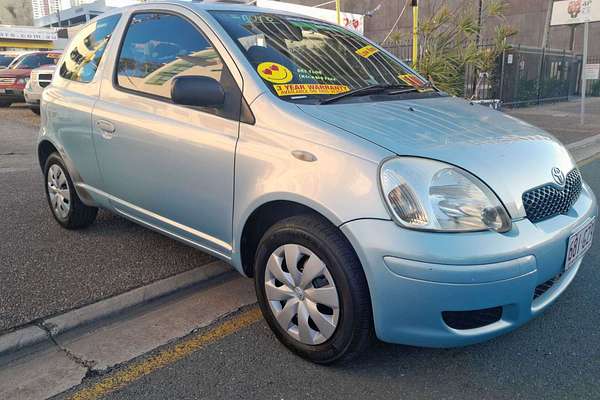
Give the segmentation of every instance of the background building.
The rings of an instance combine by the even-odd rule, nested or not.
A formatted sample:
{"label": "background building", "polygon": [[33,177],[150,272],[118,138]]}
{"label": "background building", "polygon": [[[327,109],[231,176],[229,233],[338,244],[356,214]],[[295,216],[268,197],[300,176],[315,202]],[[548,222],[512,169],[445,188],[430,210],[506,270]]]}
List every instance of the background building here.
{"label": "background building", "polygon": [[32,0],[32,8],[33,18],[37,19],[60,11],[60,4],[59,0]]}
{"label": "background building", "polygon": [[[113,8],[127,6],[141,2],[141,0],[98,0],[94,1],[84,0],[62,0],[60,11],[34,19],[33,24],[38,27],[68,27],[82,24],[99,15]],[[32,0],[35,1],[45,1],[43,0]],[[57,0],[47,0],[50,1],[59,1]]]}
{"label": "background building", "polygon": [[36,28],[29,26],[0,25],[0,50],[46,50],[58,48],[59,40],[59,33],[56,29],[48,28]]}

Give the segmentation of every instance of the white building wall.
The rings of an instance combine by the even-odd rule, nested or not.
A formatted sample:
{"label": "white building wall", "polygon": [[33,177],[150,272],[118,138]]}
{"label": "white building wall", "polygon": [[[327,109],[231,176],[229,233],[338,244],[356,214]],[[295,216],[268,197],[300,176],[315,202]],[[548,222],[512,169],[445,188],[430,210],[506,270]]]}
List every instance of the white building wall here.
{"label": "white building wall", "polygon": [[32,8],[33,18],[36,19],[55,13],[61,10],[60,5],[60,0],[32,0]]}

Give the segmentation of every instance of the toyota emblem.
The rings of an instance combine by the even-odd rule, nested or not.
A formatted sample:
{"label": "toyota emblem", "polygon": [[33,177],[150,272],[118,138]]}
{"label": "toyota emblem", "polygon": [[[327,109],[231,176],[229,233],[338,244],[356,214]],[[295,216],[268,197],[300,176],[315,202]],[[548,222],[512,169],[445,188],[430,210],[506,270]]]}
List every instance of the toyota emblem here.
{"label": "toyota emblem", "polygon": [[561,169],[557,167],[553,167],[555,168],[552,168],[551,173],[555,182],[560,186],[564,186],[565,182],[565,176]]}

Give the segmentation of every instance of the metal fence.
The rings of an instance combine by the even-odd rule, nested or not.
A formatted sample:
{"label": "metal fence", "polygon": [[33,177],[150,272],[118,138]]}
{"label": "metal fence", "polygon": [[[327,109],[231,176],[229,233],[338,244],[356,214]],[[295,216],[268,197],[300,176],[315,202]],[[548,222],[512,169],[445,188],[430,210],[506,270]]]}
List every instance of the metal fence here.
{"label": "metal fence", "polygon": [[[499,69],[496,73],[499,78],[497,84],[498,92],[494,93],[506,105],[518,107],[557,101],[564,101],[581,93],[582,56],[562,50],[543,49],[519,46],[515,46],[505,52],[498,61]],[[598,81],[593,81],[588,84],[587,94],[599,96]]]}
{"label": "metal fence", "polygon": [[408,41],[398,42],[393,41],[389,41],[381,44],[383,48],[384,48],[402,60],[410,64],[412,61],[412,42]]}
{"label": "metal fence", "polygon": [[[517,45],[513,45],[498,58],[496,67],[490,74],[483,74],[471,67],[465,69],[463,97],[485,100],[498,99],[507,107],[521,107],[548,102],[564,101],[580,94],[581,86],[582,56],[565,50],[543,49]],[[411,62],[412,46],[410,42],[399,42],[397,43],[385,43],[383,47],[406,62]],[[588,81],[586,93],[590,96],[600,96],[600,80]],[[589,63],[600,63],[600,57],[593,57],[588,60]],[[488,43],[482,43],[481,47],[492,46]]]}

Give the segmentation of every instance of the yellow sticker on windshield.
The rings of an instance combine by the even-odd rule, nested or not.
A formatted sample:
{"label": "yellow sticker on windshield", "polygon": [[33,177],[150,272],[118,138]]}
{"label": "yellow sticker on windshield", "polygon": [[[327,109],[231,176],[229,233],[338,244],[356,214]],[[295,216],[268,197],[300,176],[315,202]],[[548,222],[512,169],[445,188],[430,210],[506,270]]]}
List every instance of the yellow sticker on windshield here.
{"label": "yellow sticker on windshield", "polygon": [[355,53],[365,58],[368,58],[380,51],[375,47],[371,45],[367,45],[355,51]]}
{"label": "yellow sticker on windshield", "polygon": [[270,82],[275,83],[288,83],[293,79],[293,75],[291,71],[286,67],[280,64],[272,62],[264,62],[258,65],[257,70],[260,76],[264,79]]}
{"label": "yellow sticker on windshield", "polygon": [[350,91],[349,86],[343,85],[315,84],[288,84],[286,85],[275,85],[273,86],[278,96],[308,95],[335,95]]}

